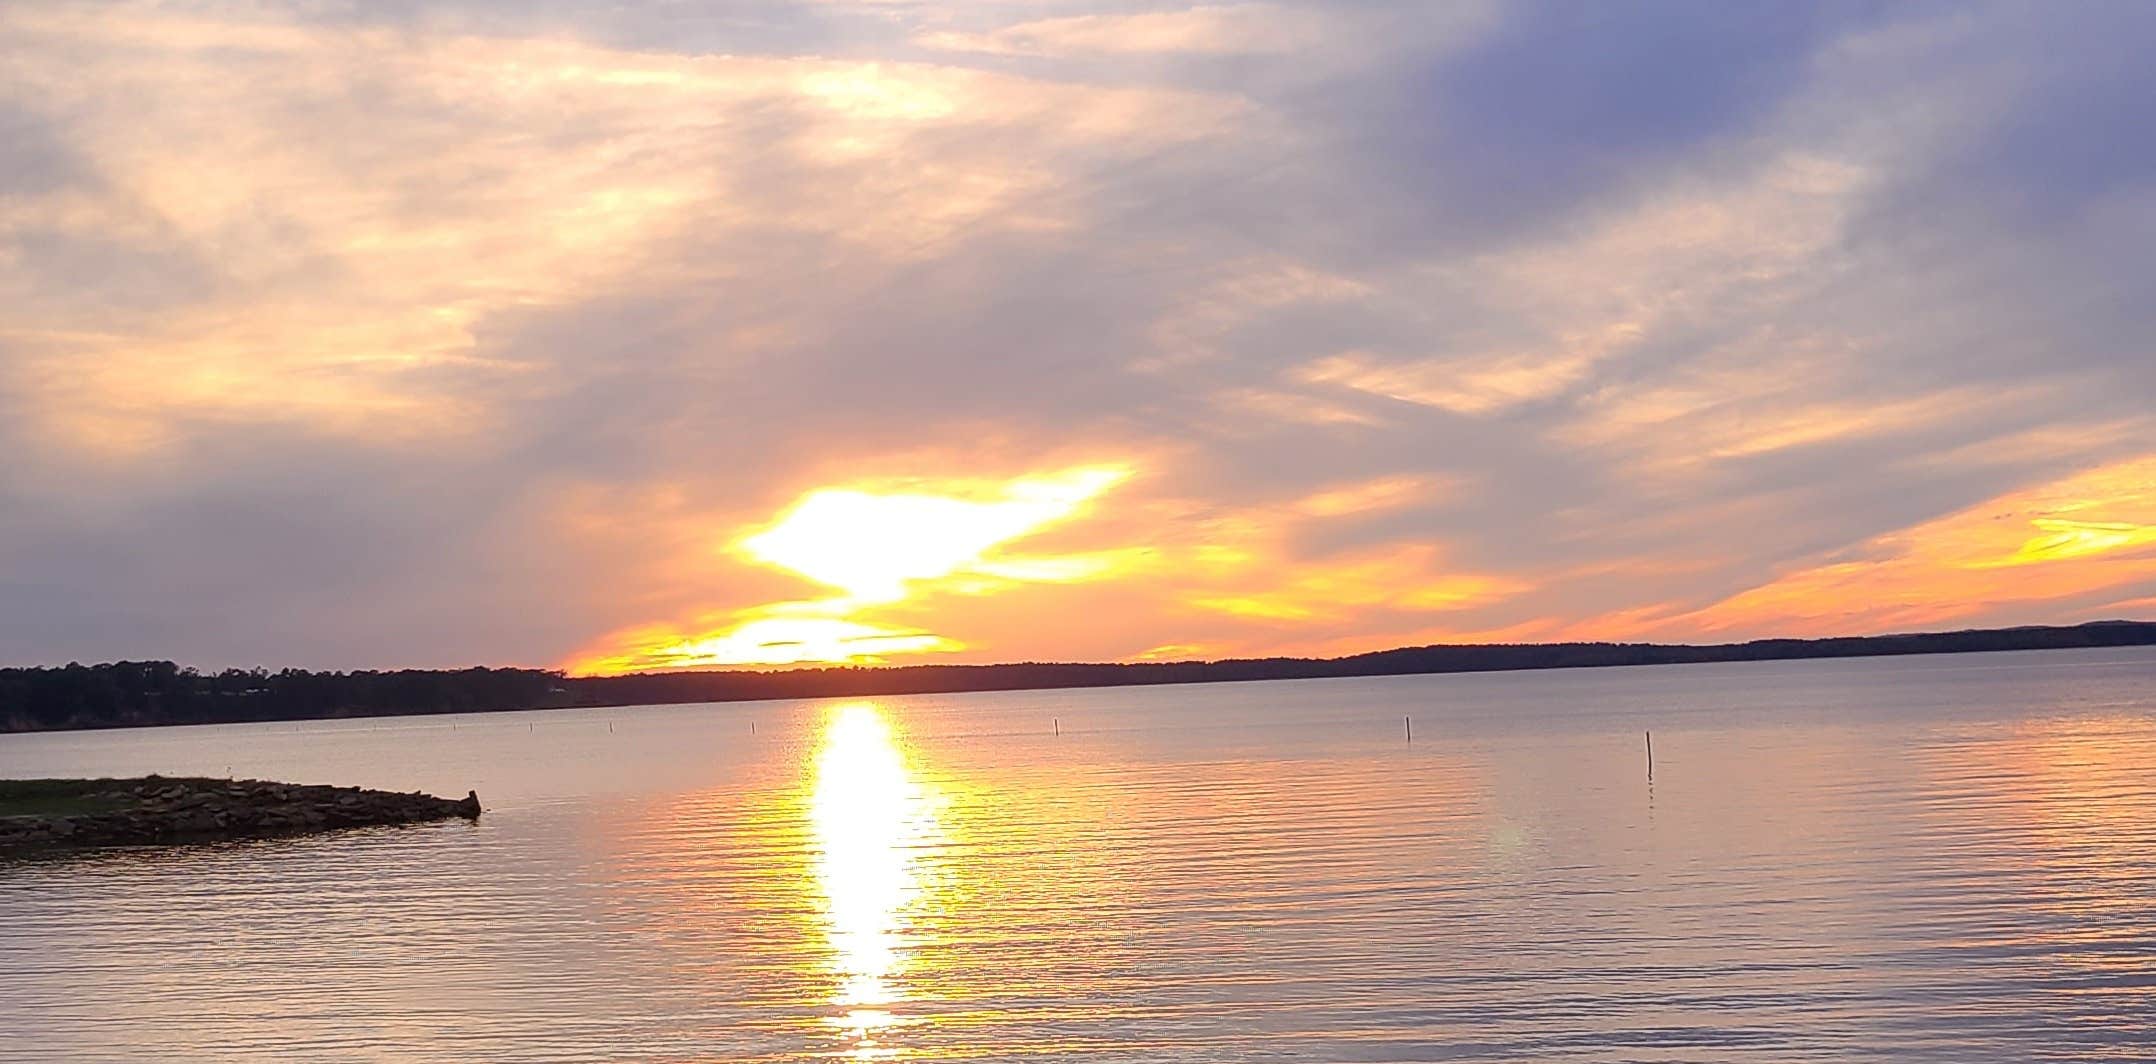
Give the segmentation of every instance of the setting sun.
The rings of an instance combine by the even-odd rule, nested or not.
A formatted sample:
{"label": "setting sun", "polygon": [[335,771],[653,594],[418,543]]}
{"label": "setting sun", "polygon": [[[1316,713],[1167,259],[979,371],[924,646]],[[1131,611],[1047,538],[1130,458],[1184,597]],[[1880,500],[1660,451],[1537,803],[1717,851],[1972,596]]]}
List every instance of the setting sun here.
{"label": "setting sun", "polygon": [[774,616],[747,621],[714,636],[674,639],[671,632],[661,632],[658,639],[628,657],[591,659],[578,667],[579,674],[607,674],[659,667],[690,667],[720,662],[732,664],[777,666],[804,663],[846,663],[884,660],[887,655],[910,654],[956,649],[952,641],[927,633],[896,631],[832,616]]}
{"label": "setting sun", "polygon": [[1089,503],[1133,475],[1128,466],[1098,464],[998,481],[967,480],[926,481],[824,488],[806,494],[769,524],[732,541],[729,553],[757,566],[789,571],[840,593],[829,597],[772,603],[740,610],[713,625],[653,626],[613,635],[569,666],[580,676],[725,665],[875,664],[891,656],[961,650],[965,644],[940,634],[891,626],[863,614],[943,589],[974,596],[1008,585],[1080,581],[1113,572],[1119,556],[1112,552],[1068,556],[1011,554],[998,549],[1079,514]]}
{"label": "setting sun", "polygon": [[806,495],[769,527],[736,542],[736,549],[758,562],[792,571],[841,591],[857,602],[891,601],[904,596],[908,582],[941,577],[978,565],[990,549],[1066,517],[1131,474],[1122,467],[1086,467],[978,487],[957,485],[939,490],[878,491],[852,488],[822,489]]}

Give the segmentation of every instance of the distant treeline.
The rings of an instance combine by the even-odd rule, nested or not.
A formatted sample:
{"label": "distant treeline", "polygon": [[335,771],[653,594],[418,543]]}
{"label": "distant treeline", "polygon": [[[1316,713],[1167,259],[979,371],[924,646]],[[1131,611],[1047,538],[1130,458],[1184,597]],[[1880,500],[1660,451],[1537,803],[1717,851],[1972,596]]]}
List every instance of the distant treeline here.
{"label": "distant treeline", "polygon": [[1819,639],[1775,639],[1707,646],[1609,643],[1425,646],[1330,659],[1278,658],[1131,664],[1041,663],[808,668],[777,671],[701,671],[572,678],[544,669],[488,669],[329,672],[230,670],[207,675],[166,662],[123,662],[92,666],[0,669],[0,731],[446,713],[570,707],[1162,684],[2042,649],[2156,645],[2156,622],[2102,621],[2080,625]]}
{"label": "distant treeline", "polygon": [[568,704],[559,673],[528,669],[419,670],[332,672],[241,670],[201,673],[162,660],[58,667],[0,669],[0,731],[15,731],[261,721],[501,710]]}

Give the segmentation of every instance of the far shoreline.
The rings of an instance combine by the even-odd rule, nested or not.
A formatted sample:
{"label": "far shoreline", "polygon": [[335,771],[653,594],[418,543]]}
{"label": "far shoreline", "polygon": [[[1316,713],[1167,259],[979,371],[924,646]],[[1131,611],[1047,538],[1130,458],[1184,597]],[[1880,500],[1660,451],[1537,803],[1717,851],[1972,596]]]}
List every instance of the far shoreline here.
{"label": "far shoreline", "polygon": [[720,670],[657,672],[601,677],[567,677],[559,671],[511,668],[330,672],[233,670],[208,675],[167,662],[117,662],[94,666],[0,670],[0,733],[99,730],[115,728],[418,716],[625,706],[685,705],[807,699],[1180,685],[1212,683],[1931,655],[1962,653],[2156,646],[2156,622],[2116,620],[2070,625],[1810,639],[1768,639],[1726,644],[1577,643],[1448,645],[1401,648],[1336,658],[1272,658],[1160,663],[1024,663],[979,665],[829,666],[766,671]]}

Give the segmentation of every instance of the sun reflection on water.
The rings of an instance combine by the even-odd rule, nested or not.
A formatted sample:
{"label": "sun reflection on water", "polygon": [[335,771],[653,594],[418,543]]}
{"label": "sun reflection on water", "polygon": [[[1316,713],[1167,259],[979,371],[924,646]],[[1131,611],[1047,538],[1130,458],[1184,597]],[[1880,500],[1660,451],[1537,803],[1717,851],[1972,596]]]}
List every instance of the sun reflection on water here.
{"label": "sun reflection on water", "polygon": [[818,848],[815,872],[825,901],[824,913],[837,983],[833,1001],[841,1012],[827,1021],[849,1045],[845,1056],[861,1060],[894,1057],[902,1051],[888,1044],[889,1036],[908,1022],[893,1010],[901,998],[898,981],[905,967],[906,919],[923,887],[915,856],[937,833],[933,794],[913,778],[882,714],[871,704],[852,704],[838,708],[826,725],[817,761],[809,814]]}

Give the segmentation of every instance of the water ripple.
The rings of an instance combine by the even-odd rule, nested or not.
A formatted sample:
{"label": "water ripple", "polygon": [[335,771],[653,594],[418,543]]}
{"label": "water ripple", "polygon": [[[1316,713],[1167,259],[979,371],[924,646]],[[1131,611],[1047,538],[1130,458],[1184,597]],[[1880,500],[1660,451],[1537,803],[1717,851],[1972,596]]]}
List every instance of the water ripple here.
{"label": "water ripple", "polygon": [[[2066,653],[909,698],[224,727],[0,738],[0,775],[235,773],[484,795],[482,820],[186,849],[121,851],[0,866],[0,1060],[782,1061],[881,1059],[992,1061],[2156,1061],[2156,654]],[[1639,732],[1656,731],[1656,779],[1645,781]]]}

